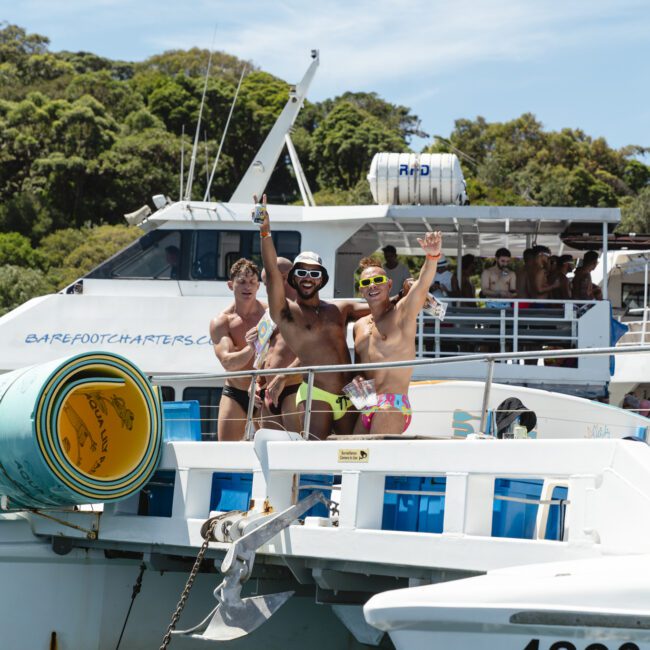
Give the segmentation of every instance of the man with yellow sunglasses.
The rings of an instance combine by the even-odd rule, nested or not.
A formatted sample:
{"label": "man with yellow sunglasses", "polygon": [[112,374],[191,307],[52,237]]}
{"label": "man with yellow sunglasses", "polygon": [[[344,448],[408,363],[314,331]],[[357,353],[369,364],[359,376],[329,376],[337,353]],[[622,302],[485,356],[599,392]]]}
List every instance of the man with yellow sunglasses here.
{"label": "man with yellow sunglasses", "polygon": [[[404,298],[395,304],[389,299],[393,282],[388,278],[385,270],[372,258],[362,259],[362,270],[359,283],[361,296],[368,302],[371,314],[357,321],[354,326],[355,360],[361,363],[388,362],[414,359],[418,315],[426,299],[428,289],[435,275],[438,261],[441,255],[442,237],[440,232],[427,232],[419,242],[426,256],[418,278]],[[400,433],[406,430],[411,420],[411,409],[408,397],[408,390],[413,367],[384,368],[367,373],[368,378],[374,379],[378,403],[363,411],[356,424],[355,433],[390,434]]]}

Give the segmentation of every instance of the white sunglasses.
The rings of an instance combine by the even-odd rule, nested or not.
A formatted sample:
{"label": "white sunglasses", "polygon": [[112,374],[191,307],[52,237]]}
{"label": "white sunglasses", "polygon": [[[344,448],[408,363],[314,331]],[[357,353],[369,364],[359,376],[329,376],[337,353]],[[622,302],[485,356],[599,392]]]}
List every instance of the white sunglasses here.
{"label": "white sunglasses", "polygon": [[313,279],[318,279],[322,277],[322,270],[296,269],[294,272],[296,276],[302,278],[309,277]]}

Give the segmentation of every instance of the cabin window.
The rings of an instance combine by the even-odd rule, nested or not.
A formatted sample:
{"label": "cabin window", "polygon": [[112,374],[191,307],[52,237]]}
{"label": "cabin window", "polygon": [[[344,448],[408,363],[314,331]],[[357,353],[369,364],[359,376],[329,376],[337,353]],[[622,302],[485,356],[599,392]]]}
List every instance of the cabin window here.
{"label": "cabin window", "polygon": [[222,391],[222,387],[189,387],[184,389],[183,394],[183,400],[197,400],[200,406],[201,432],[203,440],[217,440],[217,426],[219,406]]}
{"label": "cabin window", "polygon": [[[166,230],[159,229],[146,234],[126,248],[93,270],[85,277],[93,279],[145,279],[207,281],[223,281],[228,279],[229,270],[234,262],[241,257],[254,260],[261,269],[260,238],[258,232],[249,230]],[[273,238],[278,255],[292,260],[300,253],[301,237],[298,231],[273,231]]]}
{"label": "cabin window", "polygon": [[175,401],[175,389],[170,386],[159,386],[163,402],[168,402]]}
{"label": "cabin window", "polygon": [[[191,280],[227,280],[231,266],[242,257],[253,260],[261,269],[262,265],[260,246],[260,237],[256,231],[229,231],[201,230],[193,232],[192,243]],[[273,233],[273,238],[278,256],[294,259],[300,253],[301,235],[296,231],[278,231]]]}
{"label": "cabin window", "polygon": [[643,284],[623,283],[621,295],[622,299],[622,306],[627,309],[644,308],[644,288]]}
{"label": "cabin window", "polygon": [[[292,261],[300,253],[301,237],[300,233],[296,231],[276,231],[278,232],[271,232],[278,257],[284,257]],[[252,243],[250,259],[256,263],[261,270],[263,265],[262,261],[260,244],[261,240],[259,237],[254,237]]]}
{"label": "cabin window", "polygon": [[179,231],[167,231],[163,237],[143,248],[140,255],[135,256],[114,268],[112,276],[116,278],[143,278],[166,279],[178,279],[179,263],[180,263],[181,237]]}

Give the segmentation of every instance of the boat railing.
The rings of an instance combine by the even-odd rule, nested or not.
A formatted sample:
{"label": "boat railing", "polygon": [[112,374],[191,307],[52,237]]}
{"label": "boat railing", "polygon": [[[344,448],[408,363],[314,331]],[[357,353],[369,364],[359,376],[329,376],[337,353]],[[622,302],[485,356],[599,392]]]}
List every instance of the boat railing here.
{"label": "boat railing", "polygon": [[443,298],[448,306],[444,322],[421,311],[418,322],[417,357],[433,356],[437,357],[462,355],[475,351],[515,352],[519,350],[527,351],[552,346],[564,348],[587,347],[579,344],[587,333],[580,331],[582,318],[591,308],[602,305],[605,309],[599,324],[605,330],[609,329],[607,304],[600,301],[589,301],[518,299],[507,300],[489,299]]}
{"label": "boat railing", "polygon": [[645,307],[629,309],[627,313],[636,316],[641,316],[640,320],[627,321],[628,330],[620,340],[618,346],[625,346],[643,344],[650,342],[647,337],[650,333],[650,327],[648,327],[648,319],[650,315],[650,305]]}
{"label": "boat railing", "polygon": [[177,380],[224,380],[230,378],[250,378],[248,411],[246,418],[246,435],[249,440],[254,436],[255,428],[254,424],[255,394],[258,377],[301,374],[306,377],[306,392],[303,437],[309,436],[315,375],[321,373],[350,372],[359,373],[381,369],[400,368],[409,367],[414,369],[428,366],[433,367],[450,364],[483,363],[487,366],[484,371],[484,387],[480,419],[480,432],[486,432],[490,398],[496,365],[505,362],[532,359],[555,359],[589,357],[608,357],[614,354],[631,354],[650,351],[650,346],[638,345],[621,348],[617,347],[606,347],[579,349],[523,351],[491,353],[481,352],[450,358],[445,357],[374,363],[342,364],[315,366],[304,366],[289,368],[257,369],[217,373],[203,373],[191,375],[180,375],[160,377],[153,377],[155,382],[173,378]]}

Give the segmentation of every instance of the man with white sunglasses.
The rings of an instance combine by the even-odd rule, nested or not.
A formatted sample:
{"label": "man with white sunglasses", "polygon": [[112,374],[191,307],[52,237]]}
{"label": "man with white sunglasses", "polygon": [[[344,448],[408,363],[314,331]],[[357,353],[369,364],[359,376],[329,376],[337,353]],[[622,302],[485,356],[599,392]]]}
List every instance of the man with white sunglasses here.
{"label": "man with white sunglasses", "polygon": [[[298,293],[295,301],[287,299],[283,279],[277,264],[277,255],[271,235],[270,221],[266,208],[266,195],[262,201],[264,220],[259,224],[260,230],[262,258],[267,276],[267,290],[270,313],[280,332],[303,366],[334,365],[350,364],[351,360],[346,340],[346,328],[348,321],[357,319],[369,313],[368,306],[354,301],[340,300],[333,303],[320,300],[319,291],[328,283],[329,277],[319,255],[313,252],[303,252],[297,256],[286,280]],[[342,389],[351,379],[351,372],[316,373],[312,394],[312,408],[309,435],[321,439],[326,437],[333,431],[338,434],[348,434],[352,432],[357,415],[357,411],[349,411],[350,403],[348,397],[344,395]],[[308,384],[303,381],[296,396],[296,406],[304,412]]]}
{"label": "man with white sunglasses", "polygon": [[[441,256],[442,237],[440,232],[428,232],[418,241],[426,256],[418,278],[412,285],[406,296],[395,304],[389,299],[392,283],[385,271],[373,258],[362,259],[362,270],[359,283],[361,296],[368,302],[371,314],[356,322],[354,328],[355,360],[360,363],[391,362],[415,359],[415,345],[418,315],[427,297],[427,291],[435,275],[438,262]],[[374,380],[377,403],[363,410],[356,425],[355,433],[396,434],[404,432],[411,422],[411,408],[408,396],[408,389],[413,369],[407,366],[396,368],[384,368],[366,373],[368,378]]]}

